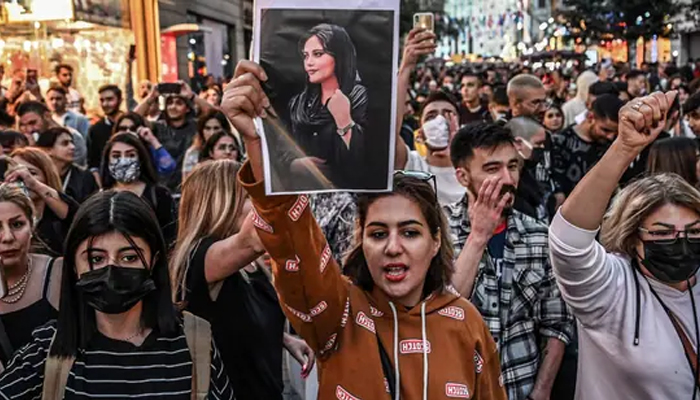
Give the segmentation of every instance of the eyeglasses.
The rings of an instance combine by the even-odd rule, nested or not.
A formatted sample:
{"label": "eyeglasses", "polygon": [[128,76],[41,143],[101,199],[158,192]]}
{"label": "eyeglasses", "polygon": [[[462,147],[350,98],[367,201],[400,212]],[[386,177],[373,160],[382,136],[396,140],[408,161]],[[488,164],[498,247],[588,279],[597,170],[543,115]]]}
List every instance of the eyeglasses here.
{"label": "eyeglasses", "polygon": [[401,176],[409,177],[410,178],[417,179],[424,182],[428,182],[432,181],[435,197],[437,202],[437,188],[436,177],[433,173],[418,171],[412,171],[396,170],[394,173],[394,177]]}
{"label": "eyeglasses", "polygon": [[683,230],[668,229],[650,230],[639,226],[639,231],[648,235],[651,237],[651,241],[659,243],[665,243],[669,244],[674,243],[683,233],[683,237],[689,242],[700,242],[700,227]]}

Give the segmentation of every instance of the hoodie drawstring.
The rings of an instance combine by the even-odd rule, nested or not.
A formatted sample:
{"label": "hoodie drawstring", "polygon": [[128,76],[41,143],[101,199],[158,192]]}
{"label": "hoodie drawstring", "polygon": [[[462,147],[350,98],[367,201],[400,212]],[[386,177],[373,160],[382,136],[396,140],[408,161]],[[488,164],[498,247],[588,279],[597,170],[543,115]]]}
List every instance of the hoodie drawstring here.
{"label": "hoodie drawstring", "polygon": [[[428,382],[429,370],[427,346],[426,310],[426,304],[424,301],[421,305],[421,320],[422,334],[423,356],[423,400],[428,400]],[[394,353],[395,375],[395,383],[396,391],[394,400],[400,400],[400,375],[398,347],[399,346],[398,323],[398,317],[395,306],[392,302],[388,302],[392,311],[394,322]]]}
{"label": "hoodie drawstring", "polygon": [[394,352],[395,378],[395,385],[396,391],[394,400],[400,400],[400,374],[398,350],[398,317],[395,306],[392,302],[389,302],[392,311],[394,323]]}
{"label": "hoodie drawstring", "polygon": [[428,363],[427,340],[427,334],[425,312],[426,308],[426,304],[424,301],[421,306],[421,314],[422,332],[423,354],[423,400],[428,400],[427,392],[428,394]]}

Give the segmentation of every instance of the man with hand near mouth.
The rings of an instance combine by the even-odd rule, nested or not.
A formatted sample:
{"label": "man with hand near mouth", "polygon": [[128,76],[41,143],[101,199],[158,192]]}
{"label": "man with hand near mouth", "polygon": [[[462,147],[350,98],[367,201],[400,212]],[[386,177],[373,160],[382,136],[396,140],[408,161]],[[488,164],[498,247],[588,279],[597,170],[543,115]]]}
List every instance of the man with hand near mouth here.
{"label": "man with hand near mouth", "polygon": [[[522,161],[515,146],[516,140],[508,129],[495,124],[482,123],[465,126],[452,139],[450,155],[459,181],[467,190],[462,200],[445,208],[457,257],[452,282],[454,287],[474,304],[480,312],[500,350],[504,382],[509,400],[531,400],[549,399],[554,381],[560,366],[566,344],[570,341],[573,330],[573,319],[560,295],[548,257],[548,229],[546,225],[513,209],[516,191],[519,183]],[[545,339],[544,347],[541,351],[541,339]]]}

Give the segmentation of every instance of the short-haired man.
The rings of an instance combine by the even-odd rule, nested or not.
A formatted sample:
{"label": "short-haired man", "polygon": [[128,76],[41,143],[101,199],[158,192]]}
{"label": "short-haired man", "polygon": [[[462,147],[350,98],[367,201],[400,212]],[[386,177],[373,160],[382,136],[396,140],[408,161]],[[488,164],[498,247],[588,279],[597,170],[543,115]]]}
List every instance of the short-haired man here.
{"label": "short-haired man", "polygon": [[67,92],[67,109],[75,113],[81,114],[81,108],[82,96],[73,86],[74,71],[73,67],[67,64],[60,64],[55,67],[55,74],[58,81],[64,88]]}
{"label": "short-haired man", "polygon": [[511,117],[510,106],[506,87],[502,85],[495,87],[493,97],[489,105],[489,111],[491,116],[491,120],[501,125],[505,125]]}
{"label": "short-haired man", "polygon": [[646,75],[643,71],[639,70],[632,70],[626,74],[626,80],[628,87],[627,92],[629,95],[630,100],[640,97],[644,96],[647,92],[647,79]]}
{"label": "short-haired man", "polygon": [[532,118],[541,121],[549,104],[547,99],[545,87],[542,82],[537,76],[525,74],[520,74],[510,80],[507,87],[507,92],[512,115],[514,117],[523,116]]}
{"label": "short-haired man", "polygon": [[88,155],[88,166],[93,174],[98,175],[102,157],[102,153],[112,134],[114,124],[121,113],[120,108],[123,99],[122,90],[116,85],[109,84],[101,86],[98,90],[100,105],[103,112],[104,116],[90,128],[87,139]]}
{"label": "short-haired man", "polygon": [[[19,130],[27,140],[30,145],[35,145],[39,135],[52,127],[56,127],[61,126],[52,119],[50,110],[44,104],[34,101],[20,103],[16,110]],[[74,158],[74,163],[81,166],[86,165],[87,153],[86,142],[82,135],[74,129],[70,128],[65,128],[71,133],[75,147]]]}
{"label": "short-haired man", "polygon": [[482,86],[481,78],[478,74],[471,72],[467,72],[462,75],[461,81],[460,92],[462,97],[460,105],[460,124],[463,125],[474,122],[488,122],[491,120],[488,108],[488,104],[483,101],[480,95],[480,90]]}
{"label": "short-haired man", "polygon": [[586,102],[586,110],[577,115],[574,120],[575,124],[580,124],[585,120],[589,110],[591,110],[596,99],[599,97],[607,94],[617,96],[619,97],[619,92],[617,87],[615,83],[608,81],[598,81],[590,85]]}
{"label": "short-haired man", "polygon": [[89,120],[83,116],[67,109],[67,92],[63,86],[57,85],[53,85],[47,90],[46,97],[46,103],[52,114],[52,119],[61,126],[71,128],[78,131],[86,140],[90,126]]}
{"label": "short-haired man", "polygon": [[452,282],[454,287],[474,304],[479,310],[499,348],[505,387],[510,400],[548,399],[564,353],[565,346],[572,339],[573,319],[561,297],[548,258],[548,229],[546,225],[513,209],[514,195],[520,181],[521,160],[516,149],[514,137],[507,128],[494,124],[477,123],[465,126],[456,135],[451,146],[451,157],[459,181],[466,189],[466,195],[459,201],[445,208],[457,256]]}
{"label": "short-haired man", "polygon": [[561,204],[564,198],[569,195],[576,185],[601,157],[617,134],[618,128],[618,113],[624,103],[618,96],[611,94],[606,94],[597,98],[593,104],[591,111],[586,114],[586,118],[579,124],[569,126],[561,132],[552,136],[552,174],[556,187],[558,200]]}

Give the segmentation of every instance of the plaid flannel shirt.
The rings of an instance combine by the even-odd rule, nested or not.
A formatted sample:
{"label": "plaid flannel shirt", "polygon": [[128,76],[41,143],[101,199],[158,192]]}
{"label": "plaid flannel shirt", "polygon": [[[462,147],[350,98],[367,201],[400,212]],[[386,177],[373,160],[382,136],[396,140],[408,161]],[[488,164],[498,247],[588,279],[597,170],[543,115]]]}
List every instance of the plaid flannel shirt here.
{"label": "plaid flannel shirt", "polygon": [[[568,344],[573,333],[573,318],[559,292],[548,257],[548,227],[516,210],[508,217],[502,269],[500,279],[487,249],[483,255],[470,299],[480,312],[499,348],[505,386],[510,400],[524,400],[533,391],[541,359],[541,349],[549,338],[554,338]],[[456,256],[461,251],[471,230],[468,218],[466,198],[445,208],[452,235]]]}

